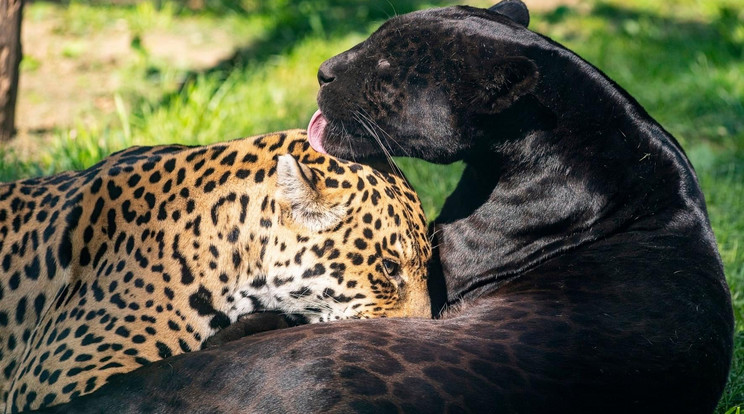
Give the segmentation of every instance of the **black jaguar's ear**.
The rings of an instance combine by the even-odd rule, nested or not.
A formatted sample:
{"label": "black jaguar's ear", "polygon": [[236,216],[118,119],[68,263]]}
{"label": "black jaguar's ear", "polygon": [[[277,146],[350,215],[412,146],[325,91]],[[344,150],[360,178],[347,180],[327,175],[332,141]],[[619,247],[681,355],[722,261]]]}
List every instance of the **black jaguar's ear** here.
{"label": "black jaguar's ear", "polygon": [[489,9],[489,10],[503,15],[517,23],[527,28],[530,19],[528,10],[525,4],[519,0],[503,0]]}
{"label": "black jaguar's ear", "polygon": [[483,69],[478,78],[471,81],[469,88],[463,90],[465,101],[475,112],[485,114],[492,114],[501,112],[522,96],[532,91],[537,83],[539,76],[538,68],[533,61],[525,57],[504,57],[490,65],[480,65]]}

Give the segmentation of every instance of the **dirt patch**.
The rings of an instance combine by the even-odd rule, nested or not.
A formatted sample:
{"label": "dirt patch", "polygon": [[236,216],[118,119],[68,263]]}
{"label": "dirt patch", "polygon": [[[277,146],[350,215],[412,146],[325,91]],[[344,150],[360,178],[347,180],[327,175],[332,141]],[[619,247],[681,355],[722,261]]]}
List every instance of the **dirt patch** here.
{"label": "dirt patch", "polygon": [[[144,51],[149,58],[169,66],[186,70],[197,70],[210,67],[231,54],[235,46],[233,41],[228,34],[218,29],[206,34],[194,29],[188,35],[160,30],[145,34],[141,40],[141,48],[133,47],[135,36],[123,20],[115,23],[98,32],[83,36],[64,34],[64,22],[54,18],[24,22],[22,37],[26,62],[21,76],[18,109],[18,128],[22,131],[44,130],[56,127],[69,126],[79,117],[96,112],[111,113],[114,109],[114,93],[122,87],[122,70],[136,66]],[[179,32],[185,31],[181,26]]]}
{"label": "dirt patch", "polygon": [[206,28],[189,21],[173,25],[172,30],[156,29],[149,31],[139,39],[124,20],[112,21],[101,29],[84,34],[76,34],[66,26],[67,22],[56,13],[47,13],[39,19],[29,12],[22,26],[22,40],[24,56],[20,79],[16,121],[19,134],[11,143],[11,147],[26,156],[50,135],[54,129],[74,127],[76,123],[94,123],[113,116],[116,112],[115,97],[116,93],[165,93],[148,85],[148,72],[155,66],[184,71],[197,71],[211,67],[231,55],[236,47],[236,39],[231,38],[228,32],[219,28]]}
{"label": "dirt patch", "polygon": [[17,116],[17,124],[21,133],[71,125],[77,117],[93,110],[113,111],[113,93],[120,85],[120,81],[113,73],[115,68],[132,59],[129,34],[125,28],[116,28],[84,38],[58,34],[59,21],[47,20],[24,22],[22,36],[25,60],[21,74]]}

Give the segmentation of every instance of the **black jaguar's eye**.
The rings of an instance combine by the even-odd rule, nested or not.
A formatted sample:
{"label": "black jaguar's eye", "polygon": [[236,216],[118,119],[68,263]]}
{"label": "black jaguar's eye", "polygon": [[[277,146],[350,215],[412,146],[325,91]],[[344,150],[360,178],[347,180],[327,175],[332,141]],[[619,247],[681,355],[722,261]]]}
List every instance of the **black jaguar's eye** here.
{"label": "black jaguar's eye", "polygon": [[383,71],[385,71],[389,69],[391,65],[389,61],[386,59],[379,59],[377,65],[378,70]]}
{"label": "black jaguar's eye", "polygon": [[391,260],[387,259],[383,259],[382,262],[383,268],[386,274],[391,277],[397,276],[400,270],[400,268],[399,264]]}

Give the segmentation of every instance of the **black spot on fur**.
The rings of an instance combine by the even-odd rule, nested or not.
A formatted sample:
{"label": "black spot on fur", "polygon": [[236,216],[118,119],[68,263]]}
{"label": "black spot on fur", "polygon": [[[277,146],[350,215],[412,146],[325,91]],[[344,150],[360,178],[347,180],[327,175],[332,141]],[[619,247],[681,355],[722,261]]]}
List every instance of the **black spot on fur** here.
{"label": "black spot on fur", "polygon": [[72,259],[72,232],[77,228],[83,209],[81,206],[75,206],[65,218],[66,226],[61,238],[62,238],[59,246],[58,255],[59,263],[61,267],[66,269],[69,266]]}
{"label": "black spot on fur", "polygon": [[158,356],[163,359],[171,357],[173,354],[171,348],[167,345],[162,342],[158,341],[156,341],[156,347],[158,350]]}
{"label": "black spot on fur", "polygon": [[35,299],[34,302],[34,308],[36,316],[36,321],[40,320],[44,306],[46,303],[46,297],[43,293],[39,293]]}
{"label": "black spot on fur", "polygon": [[172,257],[178,261],[181,267],[181,283],[188,285],[194,282],[194,276],[189,266],[187,261],[180,253],[178,243],[179,245],[180,236],[176,235],[172,246],[173,250]]}
{"label": "black spot on fur", "polygon": [[357,266],[361,265],[364,261],[364,259],[361,254],[355,253],[347,253],[347,258],[350,259],[353,265]]}
{"label": "black spot on fur", "polygon": [[189,298],[189,303],[190,307],[196,310],[199,315],[209,315],[218,312],[214,309],[213,304],[212,293],[207,289],[204,286],[200,285],[199,289],[196,293],[192,294]]}
{"label": "black spot on fur", "polygon": [[227,241],[231,243],[236,243],[239,237],[240,233],[240,229],[236,226],[234,226],[232,230],[227,234]]}
{"label": "black spot on fur", "polygon": [[27,304],[27,300],[25,296],[24,296],[17,302],[16,306],[15,319],[17,324],[23,324],[25,317],[26,308]]}
{"label": "black spot on fur", "polygon": [[302,278],[310,278],[319,276],[323,275],[326,271],[325,267],[321,264],[317,262],[314,267],[303,272]]}
{"label": "black spot on fur", "polygon": [[260,169],[255,173],[254,177],[254,181],[257,183],[259,183],[263,182],[265,174],[265,170],[264,169]]}
{"label": "black spot on fur", "polygon": [[165,171],[169,172],[170,173],[174,171],[176,164],[176,163],[175,159],[170,159],[163,164]]}
{"label": "black spot on fur", "polygon": [[191,352],[191,349],[189,345],[181,338],[179,338],[178,343],[179,341],[179,346],[183,352]]}
{"label": "black spot on fur", "polygon": [[34,256],[30,265],[24,266],[24,270],[25,276],[29,279],[33,280],[37,280],[39,276],[40,270],[40,264],[38,256]]}
{"label": "black spot on fur", "polygon": [[222,159],[219,165],[223,165],[232,166],[234,163],[237,155],[237,151],[233,151]]}
{"label": "black spot on fur", "polygon": [[116,185],[114,181],[110,180],[107,184],[107,189],[109,197],[112,201],[114,201],[120,197],[122,193],[122,188]]}
{"label": "black spot on fur", "polygon": [[230,320],[226,314],[222,312],[217,312],[214,317],[210,321],[210,327],[214,329],[221,329],[225,328],[230,325]]}

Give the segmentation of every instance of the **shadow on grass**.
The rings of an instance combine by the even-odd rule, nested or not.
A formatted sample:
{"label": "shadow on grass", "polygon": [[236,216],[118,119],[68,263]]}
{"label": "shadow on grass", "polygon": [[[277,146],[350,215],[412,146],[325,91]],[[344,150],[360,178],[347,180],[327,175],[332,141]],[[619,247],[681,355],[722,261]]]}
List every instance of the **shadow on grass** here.
{"label": "shadow on grass", "polygon": [[384,21],[392,17],[421,9],[428,6],[445,6],[451,4],[453,0],[404,0],[372,2],[360,2],[356,0],[284,0],[251,2],[230,0],[207,1],[202,12],[220,15],[234,13],[255,16],[266,16],[268,21],[266,32],[248,45],[237,49],[232,55],[213,66],[202,70],[187,72],[178,90],[164,95],[154,107],[167,106],[174,100],[182,99],[189,86],[202,76],[225,81],[234,71],[246,71],[250,67],[257,67],[275,56],[289,53],[294,48],[308,38],[322,39],[329,42],[354,34],[368,35],[374,29],[373,25]]}
{"label": "shadow on grass", "polygon": [[272,27],[263,38],[246,47],[238,49],[232,56],[200,74],[221,73],[232,70],[239,70],[250,64],[259,63],[275,55],[284,53],[308,36],[320,37],[330,40],[334,38],[354,33],[368,34],[372,23],[386,20],[394,16],[410,12],[422,8],[423,4],[444,5],[452,2],[445,0],[423,1],[412,0],[396,1],[394,7],[392,3],[380,2],[371,2],[367,4],[354,0],[307,0],[296,2],[282,1],[264,2],[255,12],[272,16]]}
{"label": "shadow on grass", "polygon": [[[371,30],[370,25],[376,22],[381,22],[394,16],[421,9],[424,5],[445,5],[451,3],[451,0],[410,0],[396,1],[395,5],[385,2],[372,2],[366,3],[355,0],[314,0],[294,1],[281,0],[273,2],[260,2],[260,5],[249,11],[273,17],[271,27],[264,36],[250,45],[239,49],[230,57],[203,71],[190,73],[190,78],[200,75],[219,74],[224,76],[231,71],[244,69],[248,65],[259,64],[273,56],[287,52],[308,36],[319,37],[329,40],[355,33],[368,34]],[[222,1],[222,3],[240,3],[232,1]]]}

